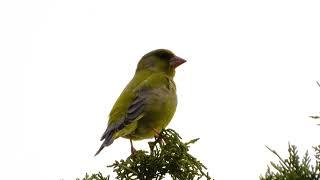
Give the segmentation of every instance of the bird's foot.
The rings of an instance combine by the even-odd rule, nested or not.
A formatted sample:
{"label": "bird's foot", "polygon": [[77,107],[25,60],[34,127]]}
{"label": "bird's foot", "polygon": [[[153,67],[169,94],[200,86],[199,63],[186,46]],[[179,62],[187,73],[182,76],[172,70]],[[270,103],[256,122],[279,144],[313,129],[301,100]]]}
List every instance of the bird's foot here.
{"label": "bird's foot", "polygon": [[137,150],[133,147],[131,147],[131,154],[134,155],[135,154]]}
{"label": "bird's foot", "polygon": [[162,137],[160,132],[157,130],[153,128],[152,129],[155,133],[155,138],[154,136],[155,140],[155,143],[159,142],[162,146],[164,143],[164,141]]}
{"label": "bird's foot", "polygon": [[162,135],[161,134],[157,129],[153,128],[152,129],[155,134],[155,137],[158,138]]}

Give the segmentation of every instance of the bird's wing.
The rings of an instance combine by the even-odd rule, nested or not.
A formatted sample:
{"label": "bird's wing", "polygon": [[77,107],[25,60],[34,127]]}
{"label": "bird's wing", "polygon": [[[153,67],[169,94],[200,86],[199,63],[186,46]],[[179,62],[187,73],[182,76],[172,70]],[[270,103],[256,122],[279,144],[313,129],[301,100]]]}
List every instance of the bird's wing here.
{"label": "bird's wing", "polygon": [[104,134],[102,135],[101,140],[105,139],[108,134],[113,135],[117,134],[115,138],[128,134],[134,130],[135,129],[136,121],[142,118],[144,114],[143,113],[146,97],[145,99],[144,93],[144,89],[143,91],[142,89],[135,93],[136,95],[126,112],[124,116],[119,120],[112,124],[110,124]]}
{"label": "bird's wing", "polygon": [[[96,154],[96,155],[105,147],[111,145],[116,138],[129,134],[136,129],[137,121],[143,117],[144,106],[147,98],[148,90],[150,90],[150,86],[147,85],[155,79],[155,78],[151,76],[142,82],[137,86],[131,90],[131,94],[133,98],[123,99],[125,100],[120,99],[119,102],[123,102],[126,100],[128,101],[132,99],[127,109],[124,113],[118,113],[116,109],[111,111],[113,112],[110,117],[109,124],[107,128],[103,134],[100,140],[104,141],[99,149]],[[128,94],[121,94],[120,97]],[[126,91],[123,93],[127,93]]]}
{"label": "bird's wing", "polygon": [[121,136],[125,136],[125,135],[129,134],[136,129],[137,123],[138,120],[142,118],[144,114],[143,113],[144,101],[145,99],[143,95],[139,93],[138,92],[133,102],[130,105],[125,115],[119,120],[112,124],[109,124],[107,128],[103,134],[100,140],[104,141],[99,149],[96,154],[96,155],[100,153],[100,152],[103,148],[112,144],[114,140],[115,139]]}
{"label": "bird's wing", "polygon": [[[115,132],[124,131],[117,134],[115,138],[126,135],[132,132],[134,129],[132,124],[142,118],[144,114],[143,115],[145,105],[150,101],[150,92],[162,85],[166,84],[167,80],[166,76],[160,73],[158,73],[150,76],[141,82],[136,86],[132,88],[128,88],[129,92],[124,91],[124,92],[119,99],[119,103],[117,103],[116,109],[113,109],[110,115],[109,124],[107,130],[109,129]],[[104,134],[101,139],[105,139],[105,134]],[[120,98],[124,97],[124,99]]]}

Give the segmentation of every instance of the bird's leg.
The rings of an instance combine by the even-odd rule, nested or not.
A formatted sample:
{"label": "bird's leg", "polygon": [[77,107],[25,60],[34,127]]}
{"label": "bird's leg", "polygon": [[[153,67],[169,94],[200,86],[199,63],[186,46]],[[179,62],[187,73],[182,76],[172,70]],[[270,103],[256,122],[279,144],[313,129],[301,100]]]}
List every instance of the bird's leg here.
{"label": "bird's leg", "polygon": [[152,129],[156,135],[155,134],[155,138],[159,138],[160,136],[160,132],[154,128],[152,128]]}
{"label": "bird's leg", "polygon": [[160,141],[158,142],[162,145],[164,143],[162,137],[161,138],[161,133],[157,130],[154,128],[151,129],[155,132],[155,142]]}
{"label": "bird's leg", "polygon": [[132,139],[130,139],[131,150],[131,154],[135,154],[136,150],[133,146]]}

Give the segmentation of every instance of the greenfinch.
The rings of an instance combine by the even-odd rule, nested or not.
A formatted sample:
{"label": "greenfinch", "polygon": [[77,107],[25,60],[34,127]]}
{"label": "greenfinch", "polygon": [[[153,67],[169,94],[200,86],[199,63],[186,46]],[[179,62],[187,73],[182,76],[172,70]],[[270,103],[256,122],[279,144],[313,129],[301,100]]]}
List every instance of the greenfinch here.
{"label": "greenfinch", "polygon": [[137,66],[135,74],[133,78],[125,88],[116,101],[109,115],[109,119],[107,128],[100,139],[103,143],[95,155],[99,154],[103,148],[112,144],[115,139],[122,137],[129,139],[131,144],[131,152],[133,153],[135,150],[132,145],[132,140],[140,140],[157,136],[159,132],[167,126],[171,120],[175,112],[177,104],[176,86],[173,80],[175,73],[175,68],[187,61],[177,56],[169,50],[163,49],[157,49],[146,54],[141,58]]}

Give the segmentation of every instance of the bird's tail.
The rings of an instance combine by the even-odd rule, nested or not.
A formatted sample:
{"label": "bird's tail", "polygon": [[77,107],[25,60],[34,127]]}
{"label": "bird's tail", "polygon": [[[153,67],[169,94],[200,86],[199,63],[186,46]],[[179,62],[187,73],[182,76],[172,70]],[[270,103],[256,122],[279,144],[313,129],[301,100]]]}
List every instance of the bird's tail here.
{"label": "bird's tail", "polygon": [[112,139],[114,133],[113,130],[109,129],[107,129],[102,136],[100,140],[100,141],[104,140],[102,144],[96,153],[95,156],[99,154],[103,148],[112,144],[114,140],[113,137]]}

